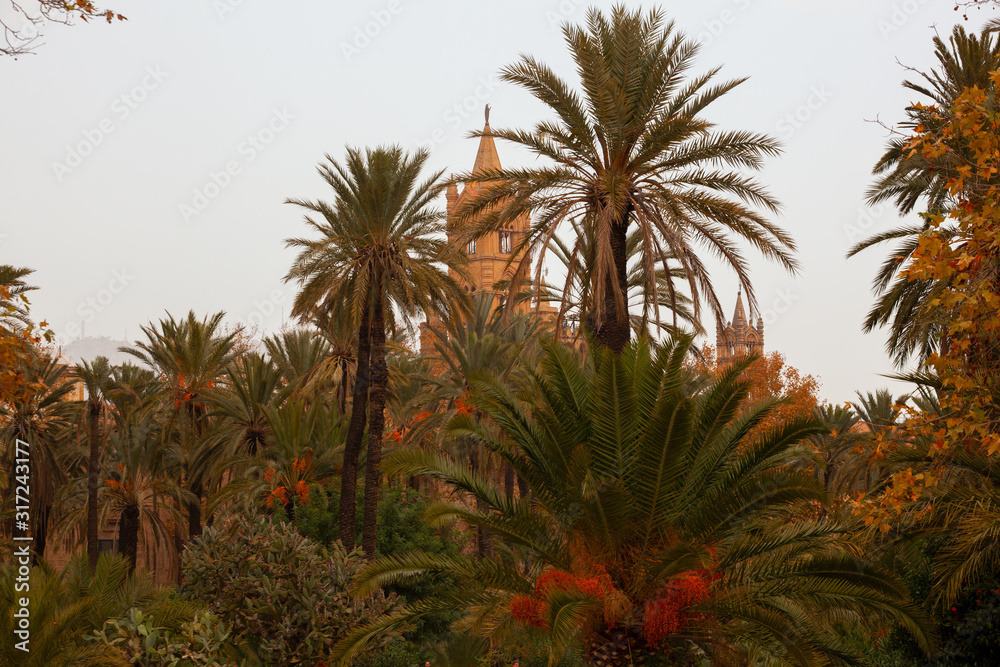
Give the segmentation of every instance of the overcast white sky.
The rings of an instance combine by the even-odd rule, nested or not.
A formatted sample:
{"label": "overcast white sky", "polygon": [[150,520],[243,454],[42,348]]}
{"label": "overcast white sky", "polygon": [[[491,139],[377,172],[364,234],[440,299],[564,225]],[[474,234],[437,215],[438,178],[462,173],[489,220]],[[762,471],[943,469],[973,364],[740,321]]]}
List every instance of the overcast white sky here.
{"label": "overcast white sky", "polygon": [[[471,167],[477,146],[465,133],[482,128],[482,105],[491,103],[493,127],[529,127],[545,112],[527,93],[496,82],[497,71],[523,53],[533,54],[572,80],[574,73],[557,27],[562,20],[582,21],[587,6],[611,7],[611,2],[409,0],[338,2],[238,0],[116,0],[111,6],[129,17],[126,23],[50,27],[36,56],[0,60],[0,262],[37,269],[34,313],[71,340],[85,319],[87,336],[136,337],[139,325],[164,315],[227,310],[232,321],[262,321],[266,330],[279,329],[295,290],[281,281],[293,257],[282,241],[305,231],[300,210],[281,202],[288,197],[323,198],[329,194],[314,169],[325,153],[341,157],[345,145],[401,144],[405,147],[431,146],[433,168],[457,171]],[[932,31],[947,34],[960,18],[952,0],[871,1],[705,0],[661,3],[682,30],[704,42],[697,70],[723,64],[722,76],[751,78],[711,110],[720,127],[770,132],[785,142],[786,153],[768,164],[760,178],[785,205],[779,222],[796,237],[803,271],[794,278],[750,254],[766,330],[766,349],[783,351],[792,365],[821,378],[823,396],[836,403],[889,383],[878,374],[892,371],[881,333],[862,335],[861,321],[872,301],[870,282],[885,250],[846,262],[844,252],[860,237],[899,223],[890,209],[866,211],[862,200],[886,133],[868,120],[897,121],[911,97],[899,84],[907,74],[896,61],[924,70],[932,64]],[[714,280],[730,311],[735,300],[736,279],[721,270]],[[501,143],[500,158],[509,166],[529,159]],[[978,29],[993,12],[971,12],[968,29]]]}

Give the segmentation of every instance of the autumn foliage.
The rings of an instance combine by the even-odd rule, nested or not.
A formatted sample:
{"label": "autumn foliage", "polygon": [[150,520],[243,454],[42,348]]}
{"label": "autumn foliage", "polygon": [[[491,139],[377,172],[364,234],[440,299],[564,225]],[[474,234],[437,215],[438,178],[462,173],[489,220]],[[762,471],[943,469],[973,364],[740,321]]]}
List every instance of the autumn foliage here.
{"label": "autumn foliage", "polygon": [[[753,433],[758,434],[764,433],[790,420],[810,416],[819,403],[818,394],[820,383],[815,376],[802,373],[797,369],[787,364],[784,355],[777,351],[773,351],[758,358],[743,375],[743,379],[750,381],[749,402],[754,403],[775,398],[784,397],[783,402],[755,427]],[[716,351],[713,345],[707,345],[702,348],[702,359],[695,367],[704,372],[715,375],[721,371],[717,362]]]}

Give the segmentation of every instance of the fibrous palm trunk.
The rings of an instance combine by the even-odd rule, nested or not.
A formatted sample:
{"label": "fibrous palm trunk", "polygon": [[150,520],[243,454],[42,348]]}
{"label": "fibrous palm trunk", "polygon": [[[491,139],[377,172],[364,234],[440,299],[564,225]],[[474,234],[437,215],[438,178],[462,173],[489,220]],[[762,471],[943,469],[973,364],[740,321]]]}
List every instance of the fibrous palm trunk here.
{"label": "fibrous palm trunk", "polygon": [[88,477],[87,532],[87,551],[90,568],[92,572],[96,569],[99,553],[99,540],[98,523],[99,519],[98,504],[98,494],[100,455],[100,423],[101,407],[99,403],[93,401],[89,407],[89,444]]}
{"label": "fibrous palm trunk", "polygon": [[137,547],[139,524],[139,507],[135,505],[130,505],[122,510],[119,522],[119,540],[118,549],[119,553],[127,558],[130,564],[130,572],[135,571],[137,560]]}
{"label": "fibrous palm trunk", "polygon": [[373,311],[371,338],[372,338],[371,361],[371,383],[369,412],[368,445],[366,460],[363,527],[362,531],[362,546],[367,558],[374,559],[376,544],[376,529],[378,500],[381,478],[380,466],[384,425],[384,412],[388,374],[386,359],[386,342],[383,303],[381,297],[377,296]]}
{"label": "fibrous palm trunk", "polygon": [[[627,309],[627,237],[628,217],[627,212],[620,222],[613,224],[610,231],[610,243],[614,265],[614,276],[610,273],[605,276],[603,312],[596,334],[598,343],[619,355],[628,344],[630,337],[630,326]],[[614,293],[614,282],[615,278],[621,291],[624,305],[624,312],[620,312]]]}
{"label": "fibrous palm trunk", "polygon": [[200,484],[191,488],[191,491],[194,495],[196,499],[188,504],[188,520],[189,526],[188,531],[189,541],[201,536],[202,534],[202,506],[201,502],[203,491]]}
{"label": "fibrous palm trunk", "polygon": [[358,460],[364,433],[369,394],[370,356],[371,344],[369,315],[366,311],[361,318],[358,341],[357,368],[354,384],[352,410],[344,448],[339,505],[338,538],[348,551],[354,550],[356,535],[355,517],[357,474]]}

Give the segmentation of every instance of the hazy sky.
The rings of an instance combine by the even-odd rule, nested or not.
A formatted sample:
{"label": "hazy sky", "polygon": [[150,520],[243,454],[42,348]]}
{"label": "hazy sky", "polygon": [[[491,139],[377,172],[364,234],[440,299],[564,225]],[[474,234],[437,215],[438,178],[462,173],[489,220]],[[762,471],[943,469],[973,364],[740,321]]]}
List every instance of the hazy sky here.
{"label": "hazy sky", "polygon": [[[409,0],[338,2],[238,0],[114,1],[112,7],[129,17],[124,23],[51,27],[36,55],[0,61],[0,262],[36,268],[34,312],[66,340],[78,336],[83,321],[88,336],[137,337],[139,325],[170,313],[227,311],[231,321],[257,322],[274,331],[290,308],[295,286],[281,283],[295,253],[284,248],[284,239],[305,233],[300,209],[281,203],[287,198],[325,198],[330,194],[314,169],[326,153],[341,158],[345,146],[387,143],[431,147],[433,168],[457,171],[470,168],[477,148],[466,132],[481,129],[483,104],[491,104],[493,127],[528,127],[545,113],[528,93],[497,83],[498,69],[524,53],[533,54],[571,80],[575,76],[557,26],[564,20],[583,21],[587,6],[611,7],[611,2]],[[793,277],[748,251],[765,323],[765,349],[783,351],[792,365],[822,378],[822,395],[835,403],[889,383],[878,374],[892,371],[881,333],[862,335],[860,322],[871,303],[870,280],[887,249],[846,261],[845,251],[863,236],[899,224],[892,209],[866,210],[862,200],[887,132],[872,121],[897,122],[911,97],[899,84],[908,75],[899,63],[925,70],[933,61],[931,38],[962,20],[951,0],[870,1],[709,0],[661,4],[682,30],[704,43],[696,71],[722,64],[722,77],[751,77],[710,110],[720,127],[773,133],[785,144],[785,154],[770,161],[759,177],[785,205],[778,222],[797,240],[802,273]],[[736,279],[721,269],[713,277],[730,313],[735,300]],[[500,158],[509,166],[531,159],[500,143]],[[968,29],[978,29],[993,12],[971,12]]]}

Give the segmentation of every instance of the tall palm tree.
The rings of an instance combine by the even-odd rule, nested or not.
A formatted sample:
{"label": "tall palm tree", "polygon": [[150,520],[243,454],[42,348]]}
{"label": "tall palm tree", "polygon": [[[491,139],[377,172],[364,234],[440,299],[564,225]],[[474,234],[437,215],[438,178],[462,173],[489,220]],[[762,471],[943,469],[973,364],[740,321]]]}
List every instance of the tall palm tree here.
{"label": "tall palm tree", "polygon": [[[210,409],[209,415],[217,420],[209,437],[217,440],[219,448],[225,451],[225,458],[240,455],[253,455],[266,447],[272,437],[267,417],[267,408],[279,405],[287,392],[282,386],[282,374],[272,361],[254,352],[250,352],[241,356],[228,366],[223,382],[207,392],[205,397]],[[234,477],[240,473],[236,470],[229,470]]]}
{"label": "tall palm tree", "polygon": [[366,408],[368,413],[368,445],[366,461],[363,549],[373,557],[388,369],[386,363],[386,330],[395,326],[397,316],[407,325],[420,312],[436,311],[446,315],[464,303],[464,294],[456,282],[441,266],[457,268],[464,256],[443,239],[442,213],[431,206],[441,190],[440,172],[421,182],[421,172],[429,155],[424,149],[411,156],[397,146],[363,150],[349,148],[343,165],[328,155],[329,164],[320,165],[319,172],[335,193],[335,202],[288,200],[308,211],[306,220],[318,239],[290,238],[286,245],[301,249],[286,278],[300,284],[292,314],[305,319],[345,320],[358,325],[358,371],[355,379],[354,402],[345,447],[340,503],[340,534],[346,547],[353,547],[354,499],[358,461]]}
{"label": "tall palm tree", "polygon": [[[902,215],[916,211],[940,214],[952,208],[956,203],[947,186],[956,166],[965,162],[959,153],[946,153],[933,160],[906,147],[910,136],[919,126],[930,132],[943,122],[936,114],[942,110],[949,110],[964,90],[974,87],[987,91],[995,89],[990,74],[1000,67],[1000,35],[988,27],[979,34],[969,34],[961,24],[955,26],[947,42],[937,35],[933,41],[938,65],[928,73],[917,72],[922,80],[902,82],[904,87],[924,97],[922,105],[914,104],[906,109],[906,119],[899,125],[903,131],[888,140],[885,151],[873,169],[876,179],[868,191],[868,203],[872,205],[891,201]],[[930,222],[908,224],[877,234],[856,244],[846,255],[851,257],[866,249],[889,242],[899,242],[881,266],[873,282],[876,300],[863,323],[865,333],[888,325],[889,333],[886,348],[900,367],[915,355],[921,361],[941,347],[946,330],[942,310],[931,305],[940,294],[944,286],[934,280],[912,280],[899,274],[909,263],[922,235],[930,229]],[[940,228],[947,235],[955,232],[955,226],[946,222]]]}
{"label": "tall palm tree", "polygon": [[238,332],[224,332],[222,323],[225,313],[221,311],[199,320],[193,311],[179,321],[169,314],[157,323],[140,327],[147,340],[136,342],[134,347],[123,347],[119,350],[134,356],[159,374],[159,397],[164,416],[163,437],[176,438],[184,448],[186,455],[183,464],[184,483],[195,499],[188,504],[188,537],[199,537],[202,527],[202,498],[214,482],[211,475],[220,454],[215,442],[206,437],[211,426],[204,395],[222,379],[227,366],[236,356],[235,343]]}
{"label": "tall palm tree", "polygon": [[225,468],[240,471],[212,500],[216,506],[226,503],[232,503],[243,509],[268,507],[273,510],[284,510],[288,517],[294,519],[297,495],[301,503],[307,501],[310,485],[326,483],[335,476],[342,463],[345,419],[330,406],[317,402],[290,401],[278,406],[266,406],[265,411],[270,436],[265,446],[254,452],[240,452],[224,461]]}
{"label": "tall palm tree", "polygon": [[317,400],[328,402],[331,396],[336,397],[336,406],[343,412],[346,408],[346,396],[341,400],[349,373],[345,365],[349,351],[342,349],[334,350],[330,337],[325,332],[309,328],[286,331],[265,339],[265,346],[271,359],[277,366],[289,390],[290,397],[298,399]]}
{"label": "tall palm tree", "polygon": [[17,439],[27,442],[30,449],[30,520],[34,539],[33,546],[37,557],[44,557],[48,539],[49,523],[56,493],[66,479],[63,457],[77,407],[68,397],[74,386],[67,366],[50,357],[39,356],[26,359],[21,370],[27,383],[40,388],[21,400],[8,404],[0,404],[0,457],[8,477],[8,490],[13,491],[16,468],[14,462]]}
{"label": "tall palm tree", "polygon": [[[423,377],[427,389],[418,399],[421,419],[412,424],[407,433],[407,439],[415,444],[437,439],[438,449],[467,462],[477,474],[488,475],[490,471],[502,470],[505,476],[505,492],[513,497],[513,469],[494,457],[473,438],[466,436],[453,437],[444,426],[456,416],[470,412],[469,397],[472,381],[488,375],[505,380],[532,367],[537,355],[537,343],[541,324],[534,318],[519,314],[508,317],[496,306],[497,294],[483,290],[474,297],[469,317],[447,322],[444,330],[431,328],[438,367]],[[477,527],[477,551],[482,558],[493,555],[492,534]],[[483,501],[477,497],[474,501],[481,509]]]}
{"label": "tall palm tree", "polygon": [[552,665],[570,642],[583,639],[589,665],[629,665],[652,653],[673,657],[671,664],[828,664],[853,657],[834,629],[840,622],[870,631],[881,621],[902,622],[926,649],[931,643],[928,619],[906,602],[906,586],[889,572],[868,562],[843,525],[829,519],[808,518],[826,494],[813,475],[788,468],[805,440],[823,428],[811,418],[780,424],[763,436],[751,439],[752,429],[779,405],[778,399],[749,403],[749,383],[739,378],[751,361],[737,363],[695,393],[688,392],[692,373],[684,366],[693,338],[677,337],[658,349],[641,340],[619,355],[597,347],[582,364],[569,348],[548,344],[531,391],[523,394],[496,380],[477,380],[474,404],[488,419],[457,418],[449,428],[471,435],[517,470],[531,488],[531,501],[506,497],[473,470],[437,455],[418,451],[399,452],[389,463],[390,469],[425,475],[485,501],[487,510],[470,509],[466,502],[441,502],[427,512],[430,521],[454,518],[488,529],[511,544],[511,558],[495,561],[414,553],[381,558],[361,571],[353,592],[360,596],[383,585],[422,573],[449,573],[458,580],[455,588],[351,635],[334,650],[344,665],[373,634],[439,607],[468,609],[465,626],[500,640],[517,622],[538,626],[550,635]]}
{"label": "tall palm tree", "polygon": [[[741,239],[791,271],[796,268],[791,237],[755,209],[777,212],[778,202],[745,171],[759,169],[766,158],[780,153],[776,139],[747,131],[719,131],[700,112],[746,79],[713,83],[719,67],[697,77],[685,77],[699,49],[657,11],[646,14],[617,5],[606,15],[595,9],[588,12],[586,27],[565,24],[562,32],[581,81],[578,92],[547,66],[528,56],[502,70],[501,80],[526,89],[556,116],[537,124],[533,130],[484,130],[485,134],[515,143],[549,162],[550,166],[488,171],[461,175],[458,179],[475,185],[476,194],[458,207],[457,222],[466,228],[462,241],[498,231],[526,214],[535,213],[533,224],[514,249],[513,258],[525,251],[512,277],[515,282],[526,277],[532,257],[541,259],[563,224],[574,219],[592,231],[597,243],[589,276],[594,313],[589,313],[598,343],[620,353],[630,339],[627,305],[628,273],[627,236],[633,225],[640,235],[640,265],[655,304],[659,302],[655,268],[659,263],[669,275],[668,258],[682,268],[697,317],[703,300],[719,322],[724,314],[696,246],[703,245],[735,272],[753,305],[755,300],[746,262],[737,241]],[[570,279],[583,265],[581,240],[575,241]],[[676,292],[670,291],[669,302],[676,305]]]}
{"label": "tall palm tree", "polygon": [[106,405],[105,391],[108,390],[111,380],[111,365],[106,357],[99,356],[91,362],[84,361],[76,367],[75,373],[84,387],[86,393],[85,410],[88,438],[89,452],[87,470],[88,483],[86,537],[88,559],[92,570],[96,568],[99,555],[99,511],[98,500],[101,451],[103,443],[101,431]]}
{"label": "tall palm tree", "polygon": [[[183,522],[183,514],[177,509],[194,501],[192,494],[181,486],[171,473],[183,456],[180,445],[159,435],[160,424],[154,412],[134,412],[111,431],[108,437],[109,447],[103,462],[98,499],[101,522],[117,526],[118,551],[127,561],[131,570],[135,569],[140,541],[148,546],[170,543],[170,526]],[[89,488],[88,478],[82,476],[70,481],[60,489],[58,500],[63,510],[60,524],[67,526],[78,522]]]}
{"label": "tall palm tree", "polygon": [[[641,264],[641,235],[637,229],[629,232],[626,244],[626,254],[629,267],[626,293],[631,326],[634,334],[641,337],[655,332],[663,334],[678,334],[687,329],[702,333],[702,327],[694,312],[691,300],[682,289],[685,278],[683,269],[667,257],[668,273],[660,266],[654,270],[655,282],[650,284]],[[562,326],[566,312],[578,316],[595,310],[590,300],[591,272],[596,269],[594,254],[596,247],[592,229],[582,227],[577,221],[571,221],[572,232],[570,236],[577,244],[579,257],[573,257],[574,245],[560,238],[554,238],[551,250],[571,278],[562,288],[550,287],[549,292],[554,295],[561,293],[561,311],[557,326]],[[670,319],[660,319],[663,311],[670,312]],[[576,261],[581,266],[573,268]]]}

